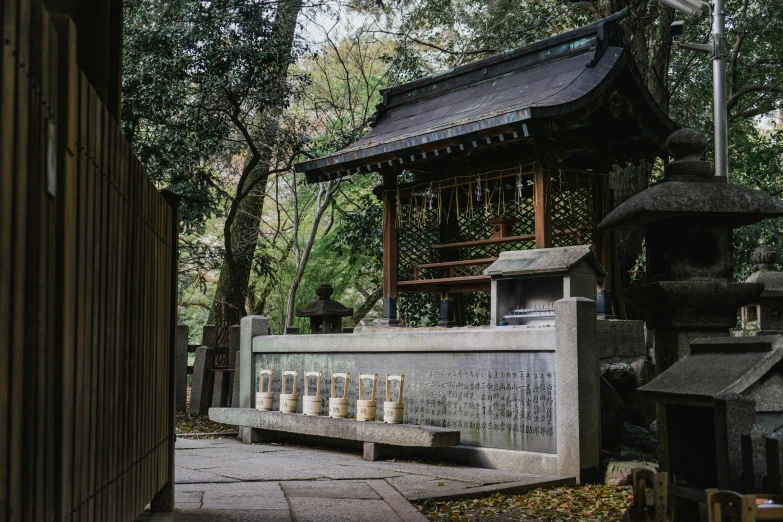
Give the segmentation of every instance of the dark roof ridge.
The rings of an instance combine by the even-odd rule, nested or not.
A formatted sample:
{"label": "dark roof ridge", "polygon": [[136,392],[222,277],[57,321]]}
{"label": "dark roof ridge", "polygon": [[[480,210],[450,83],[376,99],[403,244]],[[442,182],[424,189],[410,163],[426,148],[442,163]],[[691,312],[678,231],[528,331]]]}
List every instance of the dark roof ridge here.
{"label": "dark roof ridge", "polygon": [[399,94],[471,72],[492,65],[537,52],[550,47],[554,47],[563,43],[580,39],[591,34],[599,34],[605,25],[622,19],[628,16],[629,12],[628,7],[607,17],[592,23],[518,48],[507,50],[467,64],[435,73],[407,83],[384,89],[379,91],[383,96],[385,103],[389,96]]}

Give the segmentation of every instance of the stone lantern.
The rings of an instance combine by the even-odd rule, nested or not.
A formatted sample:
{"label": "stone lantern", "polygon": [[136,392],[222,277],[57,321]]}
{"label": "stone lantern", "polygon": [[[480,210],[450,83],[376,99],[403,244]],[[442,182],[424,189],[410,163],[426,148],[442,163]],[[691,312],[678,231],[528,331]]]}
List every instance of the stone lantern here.
{"label": "stone lantern", "polygon": [[342,317],[353,315],[353,309],[346,307],[340,303],[331,299],[334,290],[330,284],[320,284],[315,291],[319,299],[312,302],[297,310],[296,315],[299,317],[310,317],[311,333],[316,334],[327,334],[342,333]]}
{"label": "stone lantern", "polygon": [[751,260],[756,266],[757,271],[746,279],[746,283],[753,283],[762,285],[762,290],[758,300],[744,306],[742,310],[742,322],[744,330],[760,334],[783,333],[783,274],[775,269],[775,265],[777,254],[775,249],[770,246],[762,246],[752,251]]}
{"label": "stone lantern", "polygon": [[757,300],[763,288],[759,283],[733,283],[733,266],[732,229],[783,215],[783,202],[765,193],[727,182],[726,177],[714,176],[713,165],[700,159],[708,142],[702,133],[692,129],[675,131],[667,140],[666,147],[675,160],[664,167],[664,180],[633,196],[614,209],[598,226],[598,230],[644,230],[646,243],[646,284],[625,289],[622,295],[626,302],[643,310],[649,328],[654,330],[656,372],[660,373],[687,354],[690,341],[700,337],[727,336],[736,325],[738,307]]}

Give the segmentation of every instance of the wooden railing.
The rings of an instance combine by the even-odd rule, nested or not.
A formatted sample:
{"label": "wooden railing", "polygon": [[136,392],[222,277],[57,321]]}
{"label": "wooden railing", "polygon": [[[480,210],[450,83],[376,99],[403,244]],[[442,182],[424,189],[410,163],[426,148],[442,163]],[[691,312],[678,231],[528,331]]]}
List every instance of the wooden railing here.
{"label": "wooden railing", "polygon": [[99,520],[133,520],[151,500],[155,509],[173,509],[174,385],[177,225],[176,199],[159,194],[76,62],[76,36],[73,24],[66,16],[49,15],[38,0],[10,0],[2,4],[2,54],[0,64],[0,354],[0,521]]}

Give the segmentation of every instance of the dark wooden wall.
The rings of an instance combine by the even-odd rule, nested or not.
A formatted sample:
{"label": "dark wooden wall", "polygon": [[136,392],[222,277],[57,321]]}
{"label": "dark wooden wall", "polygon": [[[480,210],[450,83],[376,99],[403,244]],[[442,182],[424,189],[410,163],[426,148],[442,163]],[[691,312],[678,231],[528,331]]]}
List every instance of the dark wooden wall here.
{"label": "dark wooden wall", "polygon": [[96,520],[103,521],[133,520],[151,499],[159,508],[173,506],[174,385],[173,374],[176,281],[177,205],[158,192],[131,151],[116,122],[77,63],[77,33],[69,17],[48,14],[39,0],[6,0],[1,2],[2,50],[0,57],[0,521]]}
{"label": "dark wooden wall", "polygon": [[67,13],[72,20],[79,35],[77,43],[77,60],[81,69],[95,89],[105,108],[114,119],[119,121],[121,100],[122,46],[123,0],[43,0],[46,8],[52,13]]}

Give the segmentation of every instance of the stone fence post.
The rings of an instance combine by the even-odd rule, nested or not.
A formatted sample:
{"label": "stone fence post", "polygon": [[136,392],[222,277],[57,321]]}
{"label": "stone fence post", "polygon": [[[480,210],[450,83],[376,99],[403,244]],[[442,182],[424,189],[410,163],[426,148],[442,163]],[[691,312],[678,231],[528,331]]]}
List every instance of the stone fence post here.
{"label": "stone fence post", "polygon": [[237,364],[240,351],[241,341],[241,327],[238,325],[233,325],[229,327],[229,341],[228,360],[230,372],[230,381],[229,388],[231,391],[231,396],[229,400],[231,407],[239,407],[238,392],[239,384]]}
{"label": "stone fence post", "polygon": [[217,347],[217,341],[218,333],[216,325],[208,324],[203,326],[202,331],[202,340],[201,345],[209,347],[213,349]]}
{"label": "stone fence post", "polygon": [[213,384],[214,382],[212,372],[214,367],[215,353],[214,348],[202,346],[196,349],[194,367],[191,390],[191,407],[189,411],[204,415],[208,413],[213,393]]}
{"label": "stone fence post", "polygon": [[188,348],[189,332],[189,326],[181,323],[176,326],[175,368],[176,402],[176,411],[184,413],[187,409],[187,387]]}
{"label": "stone fence post", "polygon": [[559,300],[555,304],[556,349],[555,353],[556,391],[556,441],[558,460],[558,475],[566,477],[574,476],[581,482],[591,481],[598,474],[600,454],[600,366],[596,338],[596,305],[594,301],[586,298],[573,297]]}
{"label": "stone fence post", "polygon": [[254,368],[252,357],[252,341],[255,336],[268,335],[269,331],[267,318],[256,315],[252,315],[241,318],[240,329],[239,382],[239,405],[243,408],[255,408],[254,402],[255,396],[253,388]]}

